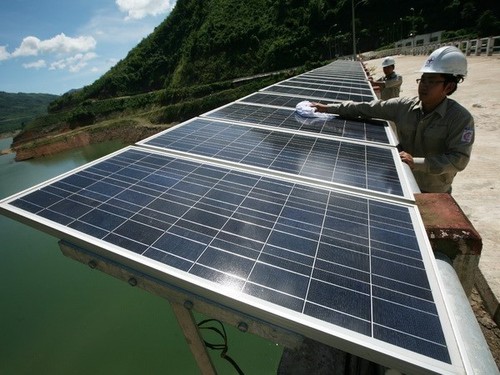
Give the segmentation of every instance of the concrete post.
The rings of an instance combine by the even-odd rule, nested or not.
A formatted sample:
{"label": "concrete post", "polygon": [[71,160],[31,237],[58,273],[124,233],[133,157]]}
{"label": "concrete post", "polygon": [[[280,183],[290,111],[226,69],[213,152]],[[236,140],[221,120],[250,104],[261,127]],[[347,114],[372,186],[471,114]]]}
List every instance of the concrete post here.
{"label": "concrete post", "polygon": [[450,194],[445,194],[433,193],[431,194],[415,194],[416,203],[419,209],[429,240],[434,251],[443,253],[450,259],[465,292],[468,297],[471,294],[474,283],[474,276],[478,267],[482,246],[482,239],[471,223]]}
{"label": "concrete post", "polygon": [[493,37],[489,37],[487,41],[487,56],[492,56],[493,52],[494,41]]}

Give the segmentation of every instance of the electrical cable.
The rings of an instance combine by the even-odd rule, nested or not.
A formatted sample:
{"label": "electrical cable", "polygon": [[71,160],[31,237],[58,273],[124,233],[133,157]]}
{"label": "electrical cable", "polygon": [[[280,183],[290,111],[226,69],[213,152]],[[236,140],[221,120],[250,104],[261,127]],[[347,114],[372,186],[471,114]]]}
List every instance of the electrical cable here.
{"label": "electrical cable", "polygon": [[[221,336],[223,340],[223,343],[212,343],[207,341],[203,339],[206,347],[213,350],[220,350],[221,352],[220,357],[228,361],[235,369],[239,375],[245,375],[241,369],[235,361],[227,354],[228,348],[227,335],[223,324],[219,320],[215,319],[207,319],[198,323],[198,328],[201,330],[209,330],[214,332]],[[213,326],[203,326],[212,322],[219,323],[221,330],[217,327]]]}

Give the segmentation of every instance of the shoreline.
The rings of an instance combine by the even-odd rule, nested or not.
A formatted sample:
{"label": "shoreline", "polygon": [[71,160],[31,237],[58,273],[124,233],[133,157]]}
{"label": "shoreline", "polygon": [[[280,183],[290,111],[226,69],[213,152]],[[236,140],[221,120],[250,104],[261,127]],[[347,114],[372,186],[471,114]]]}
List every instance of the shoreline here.
{"label": "shoreline", "polygon": [[157,133],[173,125],[160,125],[144,124],[146,125],[124,123],[118,125],[114,124],[100,125],[82,128],[54,135],[50,135],[38,138],[0,151],[0,155],[5,155],[11,153],[16,153],[15,161],[22,161],[47,156],[101,142],[116,140],[131,144]]}

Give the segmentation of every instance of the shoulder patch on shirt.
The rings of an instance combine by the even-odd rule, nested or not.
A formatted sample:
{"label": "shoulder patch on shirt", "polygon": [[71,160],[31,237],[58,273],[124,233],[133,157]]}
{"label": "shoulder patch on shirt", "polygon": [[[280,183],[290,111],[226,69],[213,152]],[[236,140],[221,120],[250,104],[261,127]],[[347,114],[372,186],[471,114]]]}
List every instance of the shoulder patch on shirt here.
{"label": "shoulder patch on shirt", "polygon": [[473,140],[472,139],[474,133],[474,130],[470,128],[465,128],[462,134],[461,141],[464,143],[469,143]]}

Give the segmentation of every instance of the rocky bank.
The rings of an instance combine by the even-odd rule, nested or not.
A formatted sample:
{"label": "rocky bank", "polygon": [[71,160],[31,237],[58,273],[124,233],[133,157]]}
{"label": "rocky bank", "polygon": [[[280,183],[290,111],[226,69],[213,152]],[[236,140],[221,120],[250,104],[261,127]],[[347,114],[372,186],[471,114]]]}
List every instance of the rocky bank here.
{"label": "rocky bank", "polygon": [[133,123],[121,123],[123,124],[103,125],[99,125],[60,132],[56,134],[52,133],[41,136],[30,137],[29,140],[20,140],[15,142],[9,150],[3,150],[3,154],[10,151],[16,153],[15,161],[19,161],[42,157],[55,154],[64,151],[106,141],[115,140],[120,140],[127,144],[131,144],[157,133],[167,128],[172,125],[158,125]]}

